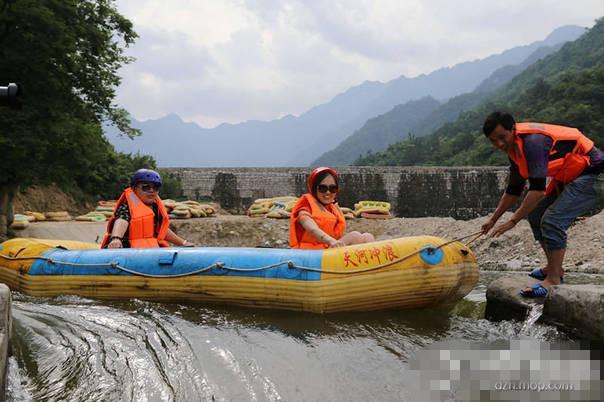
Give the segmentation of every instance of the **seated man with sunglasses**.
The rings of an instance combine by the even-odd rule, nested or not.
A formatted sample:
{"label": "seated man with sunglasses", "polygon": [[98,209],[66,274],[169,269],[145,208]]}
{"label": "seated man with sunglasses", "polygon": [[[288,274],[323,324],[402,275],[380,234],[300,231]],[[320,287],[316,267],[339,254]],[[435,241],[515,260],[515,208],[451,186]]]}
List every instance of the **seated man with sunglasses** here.
{"label": "seated man with sunglasses", "polygon": [[344,235],[346,227],[346,221],[336,202],[336,197],[339,190],[338,182],[339,178],[336,171],[327,167],[318,167],[311,172],[308,182],[309,193],[303,195],[293,207],[290,220],[290,247],[296,249],[323,249],[375,241],[373,234],[354,231]]}
{"label": "seated man with sunglasses", "polygon": [[146,248],[169,247],[168,241],[177,246],[194,246],[181,238],[169,229],[170,222],[165,208],[158,195],[159,190],[162,184],[160,175],[156,171],[145,169],[139,169],[131,178],[130,186],[123,192],[116,205],[113,215],[107,224],[107,232],[103,240],[101,248]]}

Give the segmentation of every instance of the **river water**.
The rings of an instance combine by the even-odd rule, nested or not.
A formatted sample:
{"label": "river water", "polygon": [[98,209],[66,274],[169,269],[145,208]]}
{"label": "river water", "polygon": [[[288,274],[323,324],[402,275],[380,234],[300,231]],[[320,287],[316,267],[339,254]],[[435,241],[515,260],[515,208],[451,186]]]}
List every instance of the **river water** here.
{"label": "river water", "polygon": [[[162,304],[133,300],[121,302],[103,302],[75,297],[33,298],[13,293],[13,355],[9,360],[8,383],[8,401],[48,400],[99,401],[127,400],[138,401],[179,401],[220,400],[265,401],[332,400],[337,401],[408,400],[409,362],[419,350],[437,341],[456,340],[487,343],[522,337],[547,342],[565,341],[570,337],[554,327],[538,323],[524,328],[522,322],[507,321],[494,323],[484,319],[486,285],[503,273],[482,272],[479,284],[468,296],[452,307],[418,310],[326,315],[304,313],[176,304]],[[604,283],[602,276],[567,276],[567,282]]]}

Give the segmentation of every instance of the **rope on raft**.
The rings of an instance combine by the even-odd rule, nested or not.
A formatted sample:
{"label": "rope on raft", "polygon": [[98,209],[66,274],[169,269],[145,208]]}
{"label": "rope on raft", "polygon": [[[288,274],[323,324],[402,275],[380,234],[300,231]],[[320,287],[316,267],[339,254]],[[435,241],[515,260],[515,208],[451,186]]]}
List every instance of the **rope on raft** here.
{"label": "rope on raft", "polygon": [[23,260],[39,260],[46,261],[50,264],[58,265],[82,267],[100,267],[104,266],[120,270],[133,275],[151,278],[174,278],[192,276],[209,271],[214,268],[223,269],[227,271],[242,272],[256,272],[266,270],[284,265],[286,265],[291,269],[298,269],[304,271],[334,274],[348,275],[373,271],[385,268],[397,264],[414,256],[426,250],[431,254],[437,250],[450,244],[455,243],[468,238],[474,237],[471,241],[467,243],[468,246],[479,238],[484,233],[480,231],[468,235],[456,238],[433,247],[420,249],[401,257],[387,263],[371,267],[347,271],[339,271],[327,269],[323,269],[298,265],[291,261],[284,261],[262,267],[252,268],[245,268],[229,267],[220,262],[185,273],[160,275],[161,274],[149,274],[132,270],[122,266],[114,262],[110,263],[90,264],[56,261],[49,257],[40,256],[22,257],[11,257],[0,254],[0,258],[12,261]]}

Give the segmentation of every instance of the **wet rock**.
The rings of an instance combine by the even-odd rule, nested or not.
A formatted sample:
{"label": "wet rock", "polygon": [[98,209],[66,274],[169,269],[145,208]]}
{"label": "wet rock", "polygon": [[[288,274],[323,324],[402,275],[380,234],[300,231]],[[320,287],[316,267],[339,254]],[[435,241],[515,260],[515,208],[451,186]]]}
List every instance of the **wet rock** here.
{"label": "wet rock", "polygon": [[584,339],[604,340],[604,286],[592,285],[562,285],[552,287],[549,292],[544,307],[544,319],[548,322],[560,325],[574,332]]}
{"label": "wet rock", "polygon": [[9,347],[12,324],[11,301],[11,294],[9,289],[5,284],[0,284],[0,392],[0,399],[4,401],[6,385],[6,372],[8,367]]}
{"label": "wet rock", "polygon": [[487,301],[485,317],[494,321],[515,319],[524,320],[531,309],[535,304],[544,303],[542,320],[549,323],[560,326],[574,333],[581,338],[600,341],[604,341],[604,286],[592,285],[560,285],[551,287],[546,298],[531,299],[522,297],[519,293],[520,289],[531,285],[537,281],[528,277],[519,275],[500,278],[489,284],[486,295]]}
{"label": "wet rock", "polygon": [[542,303],[542,299],[531,299],[525,298],[520,295],[520,289],[531,285],[537,281],[525,275],[518,275],[502,277],[490,283],[486,293],[487,303],[485,313],[485,318],[495,321],[506,320],[524,320],[532,306],[538,303]]}

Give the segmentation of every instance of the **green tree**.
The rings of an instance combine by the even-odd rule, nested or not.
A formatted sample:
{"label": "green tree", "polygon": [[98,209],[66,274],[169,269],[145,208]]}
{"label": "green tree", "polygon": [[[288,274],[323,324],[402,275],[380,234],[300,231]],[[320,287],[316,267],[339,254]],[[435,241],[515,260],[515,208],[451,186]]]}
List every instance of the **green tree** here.
{"label": "green tree", "polygon": [[23,89],[22,110],[0,109],[0,211],[0,237],[4,237],[12,208],[12,199],[19,186],[37,182],[54,182],[76,187],[85,192],[116,177],[128,157],[116,153],[102,135],[101,122],[108,120],[128,136],[138,135],[138,131],[131,128],[127,112],[114,104],[115,90],[121,81],[116,71],[131,60],[123,54],[123,48],[133,43],[136,36],[131,22],[118,13],[112,0],[0,0],[0,80],[21,82]]}

